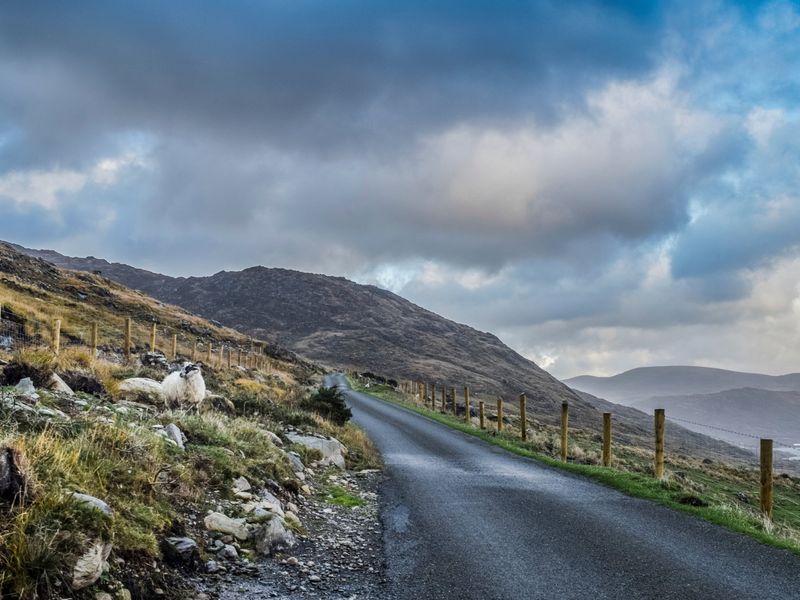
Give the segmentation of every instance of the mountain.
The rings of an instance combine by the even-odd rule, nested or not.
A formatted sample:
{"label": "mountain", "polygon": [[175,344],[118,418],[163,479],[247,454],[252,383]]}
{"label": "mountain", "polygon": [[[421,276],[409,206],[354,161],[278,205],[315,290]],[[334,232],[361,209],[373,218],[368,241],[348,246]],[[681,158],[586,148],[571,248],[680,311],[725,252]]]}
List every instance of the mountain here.
{"label": "mountain", "polygon": [[776,391],[800,391],[800,373],[775,376],[702,367],[684,366],[660,366],[636,368],[610,377],[580,376],[563,381],[571,387],[621,404],[633,404],[637,401],[656,396],[672,396],[692,394],[706,394],[742,388],[753,388]]}
{"label": "mountain", "polygon": [[68,257],[50,250],[32,250],[15,246],[16,250],[71,270],[98,272],[112,280],[240,331],[285,346],[310,359],[335,367],[374,371],[397,378],[470,386],[475,392],[489,396],[504,395],[509,401],[525,390],[531,405],[555,414],[562,401],[574,403],[576,412],[592,411],[573,391],[536,365],[504,344],[495,336],[449,320],[378,287],[357,284],[346,279],[276,268],[254,267],[235,272],[223,271],[207,277],[171,277],[92,257],[82,258]]}
{"label": "mountain", "polygon": [[[98,272],[110,279],[249,335],[286,347],[311,360],[333,367],[369,370],[398,378],[470,386],[476,398],[492,402],[497,395],[505,396],[509,412],[514,412],[516,395],[525,390],[528,397],[528,410],[540,421],[554,423],[559,419],[561,401],[570,402],[570,424],[591,431],[600,428],[602,411],[611,410],[615,415],[615,437],[622,443],[649,447],[652,441],[652,416],[637,410],[614,405],[587,394],[579,394],[501,342],[496,336],[456,323],[375,286],[357,284],[343,278],[273,268],[255,267],[235,272],[224,271],[207,277],[175,278],[92,257],[84,258],[67,257],[52,251],[30,250],[15,246],[17,250],[70,270]],[[676,451],[705,456],[750,460],[753,455],[677,426],[671,428],[671,445]]]}
{"label": "mountain", "polygon": [[[669,417],[682,419],[681,423],[688,428],[735,444],[755,446],[759,441],[732,432],[741,432],[760,437],[772,438],[784,444],[800,443],[800,391],[775,391],[752,388],[741,388],[706,394],[698,394],[671,396],[656,396],[635,402],[635,407],[647,411],[657,408],[665,408]],[[718,429],[712,430],[686,421],[712,425]]]}

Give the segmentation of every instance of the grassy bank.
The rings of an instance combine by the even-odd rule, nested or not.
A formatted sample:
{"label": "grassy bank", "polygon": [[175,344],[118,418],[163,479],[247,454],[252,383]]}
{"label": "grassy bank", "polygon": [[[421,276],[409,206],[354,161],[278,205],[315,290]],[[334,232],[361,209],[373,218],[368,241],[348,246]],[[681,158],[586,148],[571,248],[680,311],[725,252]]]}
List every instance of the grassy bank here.
{"label": "grassy bank", "polygon": [[529,440],[523,443],[513,422],[506,424],[504,431],[482,430],[472,422],[422,406],[415,398],[386,386],[371,386],[367,389],[356,378],[348,378],[353,388],[405,407],[431,419],[519,455],[536,460],[548,465],[590,478],[629,495],[654,501],[664,506],[689,513],[734,531],[748,535],[764,543],[800,554],[800,479],[786,475],[776,476],[774,519],[772,523],[765,522],[758,510],[759,473],[751,469],[717,462],[696,460],[686,457],[668,457],[666,477],[657,481],[652,475],[652,451],[646,448],[615,446],[613,468],[600,466],[600,442],[595,435],[571,431],[567,464],[557,459],[559,448],[559,431],[537,422],[529,423]]}

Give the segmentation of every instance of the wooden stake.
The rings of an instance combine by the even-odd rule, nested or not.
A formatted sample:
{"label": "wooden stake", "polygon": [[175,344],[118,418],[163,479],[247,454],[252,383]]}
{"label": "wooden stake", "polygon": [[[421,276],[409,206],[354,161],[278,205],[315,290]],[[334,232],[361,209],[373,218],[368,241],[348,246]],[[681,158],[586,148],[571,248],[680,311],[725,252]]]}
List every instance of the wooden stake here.
{"label": "wooden stake", "polygon": [[212,352],[212,345],[210,341],[207,345],[206,354],[206,361],[210,367],[211,364]]}
{"label": "wooden stake", "polygon": [[451,387],[452,403],[452,411],[454,416],[458,415],[457,414],[457,406],[456,393],[456,389],[455,387]]}
{"label": "wooden stake", "polygon": [[480,429],[485,429],[485,405],[484,401],[479,401],[479,425]]}
{"label": "wooden stake", "polygon": [[238,359],[237,364],[238,366],[242,366],[242,351],[240,347],[238,350]]}
{"label": "wooden stake", "polygon": [[562,462],[567,462],[568,450],[568,434],[569,412],[569,406],[568,402],[562,402],[561,419],[561,438],[560,440],[561,446],[560,450]]}
{"label": "wooden stake", "polygon": [[464,386],[464,393],[465,415],[465,421],[470,424],[471,418],[471,408],[470,395],[470,391],[468,386]]}
{"label": "wooden stake", "polygon": [[151,331],[150,342],[150,351],[154,353],[156,349],[157,329],[157,324],[153,323]]}
{"label": "wooden stake", "polygon": [[527,423],[526,400],[526,396],[523,392],[519,397],[520,422],[521,438],[523,441],[527,441]]}
{"label": "wooden stake", "polygon": [[611,448],[612,426],[612,417],[611,413],[603,413],[603,434],[602,457],[602,465],[608,468],[611,464]]}
{"label": "wooden stake", "polygon": [[176,360],[177,356],[177,334],[173,334],[172,341],[172,350],[171,354],[173,360]]}
{"label": "wooden stake", "polygon": [[125,319],[124,338],[124,348],[123,348],[125,357],[128,362],[131,358],[132,329],[132,319],[129,317]]}
{"label": "wooden stake", "polygon": [[97,322],[92,323],[91,338],[91,343],[90,341],[91,349],[91,353],[93,358],[97,357],[99,334],[99,326]]}
{"label": "wooden stake", "polygon": [[228,366],[229,370],[232,366],[232,363],[233,349],[229,347],[228,350]]}
{"label": "wooden stake", "polygon": [[58,355],[60,351],[60,345],[61,323],[61,319],[56,319],[53,321],[52,334],[52,349],[54,354]]}
{"label": "wooden stake", "polygon": [[500,432],[503,430],[503,402],[502,398],[497,398],[497,406],[496,410],[497,414],[497,431]]}
{"label": "wooden stake", "polygon": [[191,360],[192,362],[196,362],[197,358],[197,353],[198,341],[195,339],[193,342],[192,350],[191,355]]}
{"label": "wooden stake", "polygon": [[664,476],[664,461],[665,439],[665,409],[655,409],[654,413],[655,429],[655,460],[654,471],[656,479],[662,479]]}
{"label": "wooden stake", "polygon": [[772,520],[773,512],[773,440],[769,439],[760,439],[760,504],[761,512],[767,519]]}

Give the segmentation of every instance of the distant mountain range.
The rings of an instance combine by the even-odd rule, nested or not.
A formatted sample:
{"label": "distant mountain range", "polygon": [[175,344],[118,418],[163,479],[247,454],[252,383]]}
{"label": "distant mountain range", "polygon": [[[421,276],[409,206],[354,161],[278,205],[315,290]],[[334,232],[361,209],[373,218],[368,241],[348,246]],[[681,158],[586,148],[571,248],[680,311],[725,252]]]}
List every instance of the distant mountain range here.
{"label": "distant mountain range", "polygon": [[800,373],[775,376],[710,368],[683,366],[664,366],[639,368],[609,377],[579,376],[565,381],[570,387],[601,398],[648,412],[656,408],[665,408],[668,419],[673,418],[685,427],[737,445],[754,447],[759,441],[751,436],[773,438],[780,443],[791,444],[800,443]]}

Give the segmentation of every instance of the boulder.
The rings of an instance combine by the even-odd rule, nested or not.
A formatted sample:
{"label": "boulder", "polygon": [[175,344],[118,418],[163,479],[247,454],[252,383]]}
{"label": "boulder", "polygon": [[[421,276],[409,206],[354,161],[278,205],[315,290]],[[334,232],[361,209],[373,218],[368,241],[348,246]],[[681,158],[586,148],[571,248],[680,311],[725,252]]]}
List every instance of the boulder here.
{"label": "boulder", "polygon": [[305,468],[299,454],[290,451],[286,453],[286,455],[292,466],[293,472],[298,473],[302,473],[305,469]]}
{"label": "boulder", "polygon": [[127,399],[146,402],[152,404],[164,404],[164,397],[161,383],[157,381],[147,378],[137,378],[125,379],[120,383],[118,389],[119,393]]}
{"label": "boulder", "polygon": [[204,522],[207,529],[211,531],[216,531],[232,535],[242,541],[246,540],[250,537],[250,533],[247,528],[247,523],[245,518],[235,519],[218,512],[212,512],[205,517]]}
{"label": "boulder", "polygon": [[341,469],[345,469],[345,457],[347,450],[344,445],[334,438],[324,438],[308,435],[304,435],[291,432],[286,434],[289,439],[292,443],[298,444],[310,449],[318,450],[321,454],[322,458],[319,462],[323,465],[333,465]]}
{"label": "boulder", "polygon": [[284,551],[293,547],[296,543],[296,539],[293,533],[287,529],[283,518],[276,516],[259,527],[255,534],[255,540],[256,550],[261,554],[266,555],[270,555],[278,551]]}
{"label": "boulder", "polygon": [[100,540],[96,540],[92,545],[77,561],[73,569],[72,578],[72,589],[77,590],[85,588],[95,583],[101,576],[112,547],[111,543]]}
{"label": "boulder", "polygon": [[265,430],[265,432],[267,436],[273,444],[281,448],[284,444],[280,437],[271,431],[267,430]]}
{"label": "boulder", "polygon": [[48,388],[53,391],[65,394],[70,396],[74,395],[74,391],[68,386],[60,376],[54,373],[50,377],[48,384]]}
{"label": "boulder", "polygon": [[98,510],[107,515],[111,515],[113,512],[110,506],[105,501],[90,495],[77,492],[72,492],[72,498],[78,502],[89,508],[92,508]]}
{"label": "boulder", "polygon": [[238,553],[236,549],[233,545],[227,544],[217,553],[217,557],[219,558],[231,560],[237,560],[239,557]]}
{"label": "boulder", "polygon": [[161,549],[165,559],[168,563],[174,566],[184,566],[194,570],[200,562],[200,556],[198,544],[193,539],[186,537],[169,537],[162,540]]}

